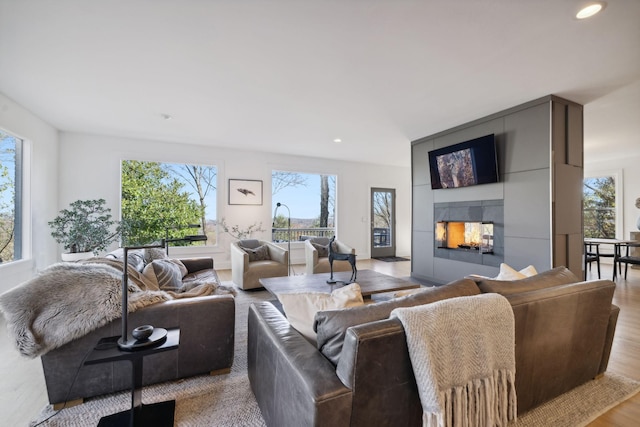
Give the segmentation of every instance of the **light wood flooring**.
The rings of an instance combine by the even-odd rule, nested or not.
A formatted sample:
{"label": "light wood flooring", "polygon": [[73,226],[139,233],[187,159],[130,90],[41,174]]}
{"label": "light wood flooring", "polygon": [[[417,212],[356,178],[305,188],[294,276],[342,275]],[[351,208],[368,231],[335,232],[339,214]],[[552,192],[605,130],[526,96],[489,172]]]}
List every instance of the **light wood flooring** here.
{"label": "light wood flooring", "polygon": [[[34,418],[47,403],[46,393],[41,365],[39,359],[32,360],[21,357],[7,337],[4,319],[0,316],[0,379],[0,425],[13,426],[26,426],[30,420]],[[608,370],[640,381],[640,270],[630,270],[628,280],[618,278],[614,301],[621,309]],[[610,427],[615,426],[626,427],[637,426],[640,422],[640,394],[637,395],[606,413],[589,425],[595,427]],[[358,260],[358,269],[372,269],[382,273],[400,277],[410,276],[410,262],[385,262],[374,260]],[[220,280],[225,281],[231,280],[231,270],[219,270]],[[604,278],[611,278],[611,266],[604,265],[602,273]],[[302,274],[304,267],[296,265],[293,270],[297,274]]]}

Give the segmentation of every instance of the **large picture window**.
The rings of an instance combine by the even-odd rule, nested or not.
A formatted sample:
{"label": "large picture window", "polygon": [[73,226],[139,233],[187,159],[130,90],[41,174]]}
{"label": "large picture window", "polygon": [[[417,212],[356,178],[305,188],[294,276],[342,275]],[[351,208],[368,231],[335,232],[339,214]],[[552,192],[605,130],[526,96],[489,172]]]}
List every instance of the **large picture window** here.
{"label": "large picture window", "polygon": [[22,190],[22,157],[23,141],[15,136],[0,130],[0,263],[6,263],[23,259],[22,248]]}
{"label": "large picture window", "polygon": [[583,209],[584,237],[589,238],[616,238],[617,234],[617,225],[619,218],[617,196],[619,184],[616,174],[604,174],[599,176],[586,177],[583,182]]}
{"label": "large picture window", "polygon": [[[170,239],[173,246],[197,245],[213,245],[217,243],[216,227],[217,207],[217,166],[152,162],[146,161],[124,160],[121,166],[121,215],[126,231],[126,243],[130,245],[146,244],[164,238]],[[186,236],[198,236],[206,235],[206,241],[200,239],[180,240]]]}
{"label": "large picture window", "polygon": [[[332,237],[335,233],[335,223],[336,209],[335,205],[336,185],[336,175],[306,173],[275,170],[272,173],[272,207],[275,214],[272,232],[272,241],[277,242],[287,242],[290,236],[291,241],[302,241],[307,236]],[[278,207],[278,203],[285,206]]]}

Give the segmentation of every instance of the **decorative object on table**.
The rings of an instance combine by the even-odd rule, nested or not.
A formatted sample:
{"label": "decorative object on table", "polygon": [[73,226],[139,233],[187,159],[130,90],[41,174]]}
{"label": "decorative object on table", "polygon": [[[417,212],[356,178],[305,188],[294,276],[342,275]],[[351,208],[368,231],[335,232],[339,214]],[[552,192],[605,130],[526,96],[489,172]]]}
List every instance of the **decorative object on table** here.
{"label": "decorative object on table", "polygon": [[258,223],[254,223],[250,225],[245,229],[241,229],[239,225],[229,226],[226,222],[224,217],[220,220],[220,224],[223,230],[237,240],[241,240],[246,239],[252,237],[253,233],[266,231],[262,227],[262,222]]}
{"label": "decorative object on table", "polygon": [[291,275],[291,221],[291,217],[290,210],[287,205],[278,202],[274,211],[273,224],[274,228],[276,223],[277,213],[278,209],[282,206],[286,208],[288,213],[288,217],[287,228],[288,235],[287,239],[289,256],[288,261],[288,275]]}
{"label": "decorative object on table", "polygon": [[[119,222],[112,219],[111,210],[103,205],[107,202],[103,199],[96,200],[78,200],[70,204],[69,208],[61,210],[56,218],[47,223],[51,228],[51,235],[58,243],[62,244],[65,250],[72,254],[86,253],[85,259],[105,250],[112,243],[117,241],[122,236],[122,228]],[[63,253],[63,260],[69,259],[68,255]]]}
{"label": "decorative object on table", "polygon": [[155,328],[151,325],[143,325],[133,329],[132,334],[132,335],[136,340],[141,341],[148,339],[152,334]]}
{"label": "decorative object on table", "polygon": [[353,283],[356,279],[357,274],[356,261],[356,255],[352,253],[337,253],[334,248],[335,236],[333,236],[328,246],[329,255],[330,273],[330,277],[327,281],[328,284],[334,284],[338,282],[333,279],[333,264],[334,260],[345,260],[349,262],[351,266],[352,270],[352,274],[350,280],[347,282],[342,283],[345,284]]}
{"label": "decorative object on table", "polygon": [[262,196],[262,192],[263,182],[260,180],[251,180],[229,179],[228,189],[229,193],[229,205],[263,205]]}

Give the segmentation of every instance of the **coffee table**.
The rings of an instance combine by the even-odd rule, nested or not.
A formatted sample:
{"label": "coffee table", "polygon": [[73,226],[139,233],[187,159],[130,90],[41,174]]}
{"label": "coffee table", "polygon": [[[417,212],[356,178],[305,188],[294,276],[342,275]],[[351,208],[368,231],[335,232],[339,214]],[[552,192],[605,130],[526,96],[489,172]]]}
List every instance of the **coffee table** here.
{"label": "coffee table", "polygon": [[[331,285],[326,283],[330,276],[330,273],[320,273],[320,274],[264,278],[259,279],[259,283],[277,298],[280,293],[301,292],[322,292],[329,293],[344,286],[343,284],[335,284]],[[356,283],[360,285],[363,297],[370,297],[372,294],[403,290],[414,289],[420,287],[420,285],[403,279],[397,278],[370,270],[358,270]],[[351,276],[351,271],[346,272],[333,272],[334,280],[343,281],[348,281]]]}

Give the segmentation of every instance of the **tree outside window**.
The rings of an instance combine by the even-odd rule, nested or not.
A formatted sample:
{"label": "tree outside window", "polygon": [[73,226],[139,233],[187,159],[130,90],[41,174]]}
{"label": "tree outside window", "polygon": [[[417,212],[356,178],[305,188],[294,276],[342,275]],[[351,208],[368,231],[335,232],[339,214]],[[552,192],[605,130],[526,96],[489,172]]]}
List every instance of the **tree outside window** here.
{"label": "tree outside window", "polygon": [[[126,241],[129,245],[146,244],[163,238],[178,239],[186,235],[203,234],[207,235],[207,241],[198,243],[172,242],[172,245],[201,244],[214,245],[217,240],[216,225],[217,168],[213,166],[179,164],[129,160],[124,160],[122,164],[121,178],[122,188],[121,199],[122,219],[126,229]],[[198,231],[194,230],[197,225]]]}
{"label": "tree outside window", "polygon": [[21,238],[22,234],[20,217],[21,209],[20,179],[22,166],[20,161],[22,146],[22,140],[0,129],[0,263],[6,263],[22,259]]}
{"label": "tree outside window", "polygon": [[[305,236],[321,236],[330,237],[335,234],[335,210],[336,176],[327,174],[316,174],[273,170],[272,175],[272,208],[276,211],[277,203],[281,203],[289,208],[291,216],[291,242],[300,240]],[[272,238],[273,242],[286,242],[289,237],[289,218],[287,209],[279,208],[273,223]]]}
{"label": "tree outside window", "polygon": [[584,237],[589,238],[616,238],[616,184],[614,176],[605,176],[603,177],[585,178],[583,184],[583,207]]}

